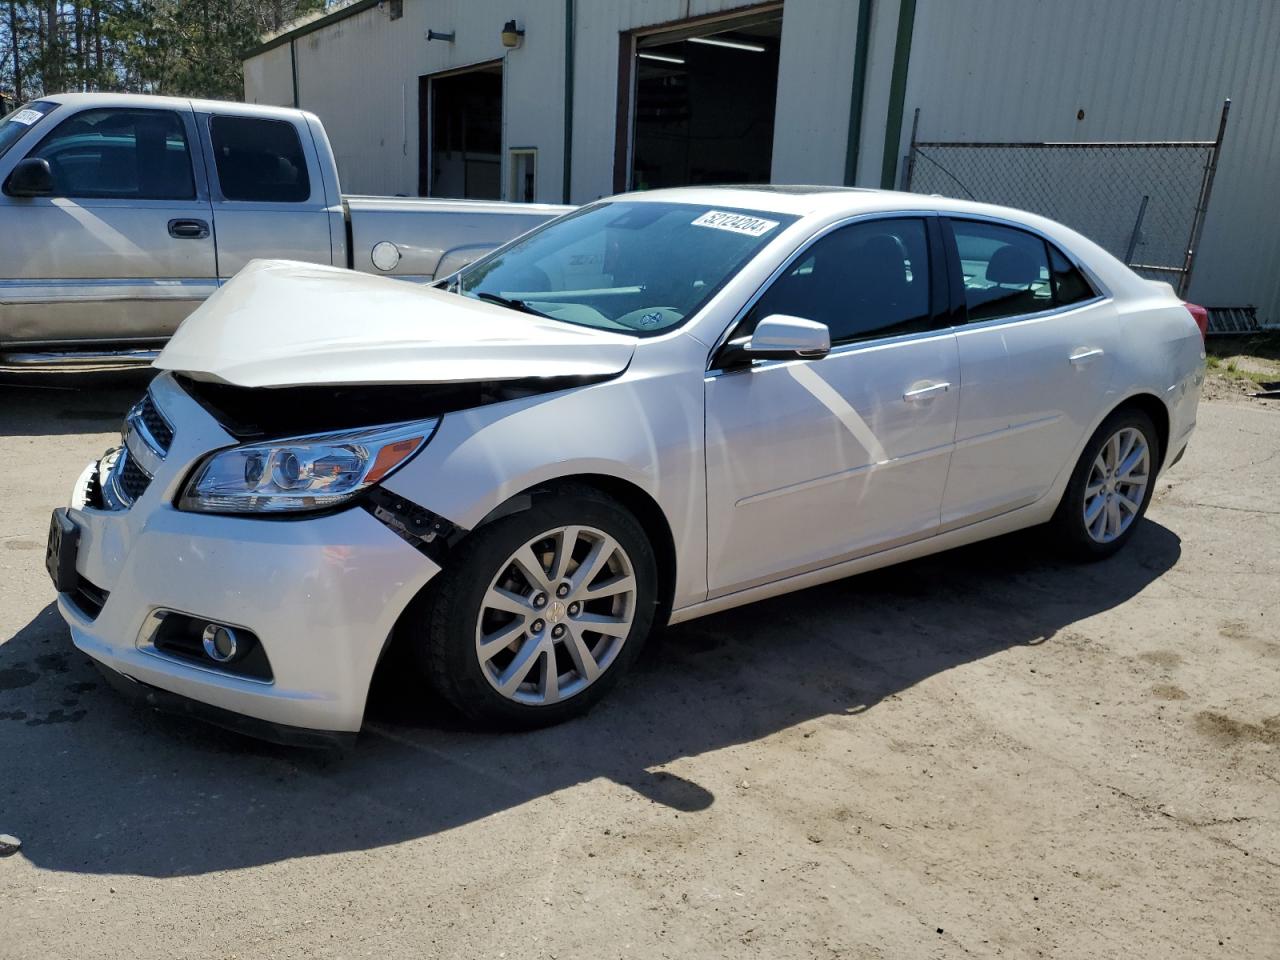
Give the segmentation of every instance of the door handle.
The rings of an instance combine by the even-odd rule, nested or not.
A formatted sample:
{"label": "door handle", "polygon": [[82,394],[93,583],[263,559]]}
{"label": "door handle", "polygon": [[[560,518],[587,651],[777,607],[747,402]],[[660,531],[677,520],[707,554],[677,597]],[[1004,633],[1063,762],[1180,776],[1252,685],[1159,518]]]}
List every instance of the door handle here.
{"label": "door handle", "polygon": [[904,401],[912,402],[931,398],[936,395],[948,391],[951,385],[949,382],[935,382],[924,386],[907,390],[903,395]]}
{"label": "door handle", "polygon": [[1100,348],[1080,348],[1071,354],[1068,359],[1070,363],[1077,365],[1087,363],[1095,359],[1104,355],[1104,350]]}
{"label": "door handle", "polygon": [[207,239],[210,235],[210,228],[206,221],[198,219],[173,219],[168,222],[168,234],[175,239]]}

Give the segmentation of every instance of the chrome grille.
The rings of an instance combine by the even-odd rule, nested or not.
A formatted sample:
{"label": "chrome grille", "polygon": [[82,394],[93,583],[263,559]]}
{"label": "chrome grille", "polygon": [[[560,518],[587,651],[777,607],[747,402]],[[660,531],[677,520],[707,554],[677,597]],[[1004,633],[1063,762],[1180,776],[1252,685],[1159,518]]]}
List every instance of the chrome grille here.
{"label": "chrome grille", "polygon": [[134,461],[126,450],[121,452],[120,460],[117,465],[117,482],[118,488],[131,504],[147,489],[151,479]]}
{"label": "chrome grille", "polygon": [[161,455],[167,454],[173,440],[174,434],[173,428],[160,412],[156,406],[149,391],[137,407],[137,418],[145,427],[155,442],[154,446]]}
{"label": "chrome grille", "polygon": [[116,452],[114,461],[103,460],[105,475],[102,482],[102,498],[108,509],[126,510],[144,493],[164,460],[174,437],[173,427],[160,411],[149,393],[129,411],[125,421],[122,447]]}

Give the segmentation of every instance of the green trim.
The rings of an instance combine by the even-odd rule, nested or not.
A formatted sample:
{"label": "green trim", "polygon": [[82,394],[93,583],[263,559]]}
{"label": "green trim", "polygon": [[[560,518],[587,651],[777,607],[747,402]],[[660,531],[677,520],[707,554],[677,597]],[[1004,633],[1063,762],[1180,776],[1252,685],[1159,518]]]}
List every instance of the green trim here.
{"label": "green trim", "polygon": [[844,185],[855,186],[860,148],[860,143],[870,41],[870,25],[873,0],[860,0],[855,49],[845,167]]}
{"label": "green trim", "polygon": [[295,40],[290,40],[289,45],[291,67],[292,89],[292,106],[296,109],[300,107],[296,52]]}
{"label": "green trim", "polygon": [[336,10],[329,14],[307,22],[289,31],[282,33],[243,52],[240,56],[242,60],[248,59],[284,45],[311,33],[324,28],[376,6],[382,0],[358,0],[356,2]]}
{"label": "green trim", "polygon": [[565,74],[564,107],[563,166],[562,203],[570,204],[572,166],[573,122],[575,70],[575,46],[576,22],[575,0],[565,0]]}
{"label": "green trim", "polygon": [[893,189],[897,180],[898,149],[901,136],[907,79],[916,7],[916,0],[901,0],[894,55],[894,59],[886,124],[886,133],[880,186],[884,189]]}

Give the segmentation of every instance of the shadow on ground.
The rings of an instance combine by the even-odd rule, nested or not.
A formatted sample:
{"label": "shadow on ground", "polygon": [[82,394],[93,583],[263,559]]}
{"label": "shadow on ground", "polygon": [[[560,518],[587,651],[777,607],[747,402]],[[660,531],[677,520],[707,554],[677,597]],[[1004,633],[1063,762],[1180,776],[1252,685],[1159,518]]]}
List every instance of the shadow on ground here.
{"label": "shadow on ground", "polygon": [[365,733],[351,754],[335,759],[279,748],[129,706],[103,685],[85,658],[75,651],[52,605],[0,647],[0,829],[24,840],[23,854],[42,869],[170,877],[257,865],[303,856],[377,847],[450,829],[578,783],[603,776],[679,810],[703,810],[717,801],[705,787],[650,768],[768,735],[816,717],[859,714],[921,680],[1011,647],[1040,644],[1072,624],[1129,600],[1178,561],[1181,543],[1170,531],[1148,520],[1119,557],[1086,568],[1061,564],[1034,551],[1034,535],[1009,537],[744,608],[672,629],[650,649],[634,674],[588,717],[553,729],[516,736],[463,731],[424,708],[408,712],[376,703]]}
{"label": "shadow on ground", "polygon": [[145,367],[131,370],[72,370],[20,371],[0,367],[0,436],[53,436],[117,431],[128,410],[142,395],[157,371]]}

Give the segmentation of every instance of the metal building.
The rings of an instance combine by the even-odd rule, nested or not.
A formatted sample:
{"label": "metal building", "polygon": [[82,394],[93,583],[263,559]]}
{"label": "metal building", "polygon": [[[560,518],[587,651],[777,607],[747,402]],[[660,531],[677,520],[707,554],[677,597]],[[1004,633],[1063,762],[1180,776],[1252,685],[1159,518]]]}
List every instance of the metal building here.
{"label": "metal building", "polygon": [[[922,143],[991,142],[1213,141],[1225,97],[1233,100],[1222,149],[1186,156],[1175,170],[1167,153],[1094,153],[1095,160],[1045,168],[1041,178],[1071,179],[1068,191],[1115,212],[1113,253],[1133,252],[1134,262],[1161,247],[1185,253],[1208,154],[1217,166],[1188,296],[1213,307],[1255,307],[1262,321],[1280,322],[1280,228],[1274,184],[1280,181],[1280,77],[1272,52],[1280,46],[1280,5],[1273,0],[790,0],[766,3],[710,0],[354,0],[266,39],[244,61],[247,100],[301,107],[318,113],[330,133],[347,191],[580,202],[623,190],[696,182],[798,182],[903,187],[911,154],[945,169],[931,180],[918,174],[914,189],[959,190],[998,202],[1030,168],[1007,153],[980,184],[947,168],[939,151],[911,150],[914,117]],[[1058,200],[1049,214],[1095,232],[1082,201]],[[1104,186],[1117,192],[1100,204]]]}

